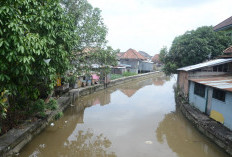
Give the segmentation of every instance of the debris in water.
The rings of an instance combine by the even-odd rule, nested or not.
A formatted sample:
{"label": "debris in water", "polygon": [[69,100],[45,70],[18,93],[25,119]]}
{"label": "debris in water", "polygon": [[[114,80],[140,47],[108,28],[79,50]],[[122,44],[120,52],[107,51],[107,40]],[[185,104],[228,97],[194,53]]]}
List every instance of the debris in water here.
{"label": "debris in water", "polygon": [[56,124],[52,123],[49,125],[53,127],[53,126]]}
{"label": "debris in water", "polygon": [[73,107],[75,105],[72,104],[69,106]]}
{"label": "debris in water", "polygon": [[145,141],[145,144],[153,144],[153,142],[151,141]]}
{"label": "debris in water", "polygon": [[45,144],[40,144],[39,147],[41,148],[45,148]]}
{"label": "debris in water", "polygon": [[65,121],[65,123],[68,123],[68,121]]}

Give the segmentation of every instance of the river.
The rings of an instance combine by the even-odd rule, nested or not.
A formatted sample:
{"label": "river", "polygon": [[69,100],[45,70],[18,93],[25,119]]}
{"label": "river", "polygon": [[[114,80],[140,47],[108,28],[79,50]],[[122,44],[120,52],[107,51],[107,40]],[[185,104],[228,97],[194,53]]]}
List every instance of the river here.
{"label": "river", "polygon": [[175,103],[173,86],[176,82],[176,76],[171,77],[167,77],[160,73],[159,76],[154,76],[146,79],[133,81],[106,89],[77,99],[65,112],[63,117],[59,120],[54,122],[54,126],[50,125],[40,134],[24,147],[18,156],[27,157],[117,157],[206,157],[229,157],[226,153],[196,130],[182,115]]}

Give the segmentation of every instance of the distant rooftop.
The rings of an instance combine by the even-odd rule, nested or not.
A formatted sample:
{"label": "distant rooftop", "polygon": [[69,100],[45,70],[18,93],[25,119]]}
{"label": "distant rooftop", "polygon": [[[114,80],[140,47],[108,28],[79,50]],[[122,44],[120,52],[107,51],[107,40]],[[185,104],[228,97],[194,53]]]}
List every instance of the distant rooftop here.
{"label": "distant rooftop", "polygon": [[161,63],[160,59],[159,58],[159,54],[155,54],[152,58],[152,62],[157,63]]}
{"label": "distant rooftop", "polygon": [[232,16],[228,18],[217,25],[213,28],[214,31],[218,31],[226,29],[230,27],[232,27]]}
{"label": "distant rooftop", "polygon": [[149,59],[153,56],[151,56],[147,53],[143,51],[138,51],[138,53],[139,53],[143,56],[148,59]]}
{"label": "distant rooftop", "polygon": [[232,61],[232,58],[228,58],[230,59],[218,59],[212,60],[198,64],[184,67],[177,69],[179,71],[190,71],[198,69],[205,67],[212,66],[220,65],[221,64],[228,63]]}
{"label": "distant rooftop", "polygon": [[122,59],[136,59],[145,60],[147,59],[135,50],[133,49],[129,49],[119,57]]}

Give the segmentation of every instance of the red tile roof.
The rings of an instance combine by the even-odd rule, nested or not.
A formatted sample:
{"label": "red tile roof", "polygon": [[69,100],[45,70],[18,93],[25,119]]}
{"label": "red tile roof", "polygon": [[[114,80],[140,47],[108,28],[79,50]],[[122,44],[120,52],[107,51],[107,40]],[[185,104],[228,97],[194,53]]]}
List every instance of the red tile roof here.
{"label": "red tile roof", "polygon": [[213,28],[214,31],[218,31],[223,30],[229,27],[232,27],[232,16],[230,17],[217,25]]}
{"label": "red tile roof", "polygon": [[121,57],[124,53],[125,52],[120,52],[116,54],[118,56],[116,57]]}
{"label": "red tile roof", "polygon": [[226,53],[232,53],[232,46],[229,47],[222,52]]}
{"label": "red tile roof", "polygon": [[159,54],[155,54],[152,59],[152,62],[157,63],[161,63],[159,58]]}
{"label": "red tile roof", "polygon": [[147,59],[135,50],[133,49],[128,49],[125,53],[120,56],[121,59],[139,59],[144,60]]}

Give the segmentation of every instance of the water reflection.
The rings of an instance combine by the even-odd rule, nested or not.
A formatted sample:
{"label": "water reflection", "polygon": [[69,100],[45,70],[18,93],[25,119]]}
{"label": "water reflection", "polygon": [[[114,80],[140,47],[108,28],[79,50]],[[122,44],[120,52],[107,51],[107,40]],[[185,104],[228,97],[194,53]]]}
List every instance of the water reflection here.
{"label": "water reflection", "polygon": [[77,105],[67,110],[64,117],[55,123],[55,126],[51,126],[47,127],[45,131],[43,132],[33,140],[33,142],[26,146],[25,149],[32,150],[34,151],[24,151],[20,153],[20,156],[39,157],[54,157],[58,156],[62,157],[85,156],[99,156],[114,157],[116,156],[114,152],[108,152],[107,150],[111,145],[111,141],[106,137],[102,134],[95,134],[93,130],[89,129],[85,130],[81,130],[78,126],[84,123],[84,110],[88,107],[89,101],[84,105]]}
{"label": "water reflection", "polygon": [[153,84],[156,86],[163,86],[166,81],[170,81],[170,76],[158,76],[160,77],[156,77],[151,80],[153,80]]}
{"label": "water reflection", "polygon": [[89,129],[86,132],[82,130],[79,130],[77,136],[76,134],[75,139],[66,141],[64,145],[64,146],[68,151],[68,153],[63,151],[58,155],[61,156],[70,156],[86,156],[93,157],[91,156],[108,157],[116,157],[115,153],[113,152],[107,152],[107,150],[111,145],[112,144],[110,140],[105,137],[104,136],[103,134],[97,135],[95,135],[93,131]]}
{"label": "water reflection", "polygon": [[210,143],[206,138],[199,134],[196,129],[192,126],[191,126],[190,122],[185,119],[182,114],[178,107],[176,111],[165,115],[164,119],[159,124],[158,128],[156,129],[156,133],[157,139],[160,143],[164,143],[164,141],[167,141],[167,143],[172,150],[177,153],[179,157],[211,157],[217,157],[221,156],[225,157],[228,155],[226,154],[221,152],[219,148],[214,144]]}
{"label": "water reflection", "polygon": [[199,134],[182,116],[175,107],[174,93],[172,87],[176,80],[172,78],[161,75],[156,77],[152,77],[142,80],[133,81],[103,90],[77,99],[74,106],[69,108],[61,119],[55,122],[55,127],[49,126],[29,144],[24,148],[20,154],[23,157],[33,156],[44,157],[71,157],[76,156],[81,157],[104,156],[113,157],[117,156],[122,157],[126,156],[131,157],[138,156],[179,157],[189,157],[193,156],[206,157],[217,157],[215,156],[225,157],[225,155],[213,144]]}

